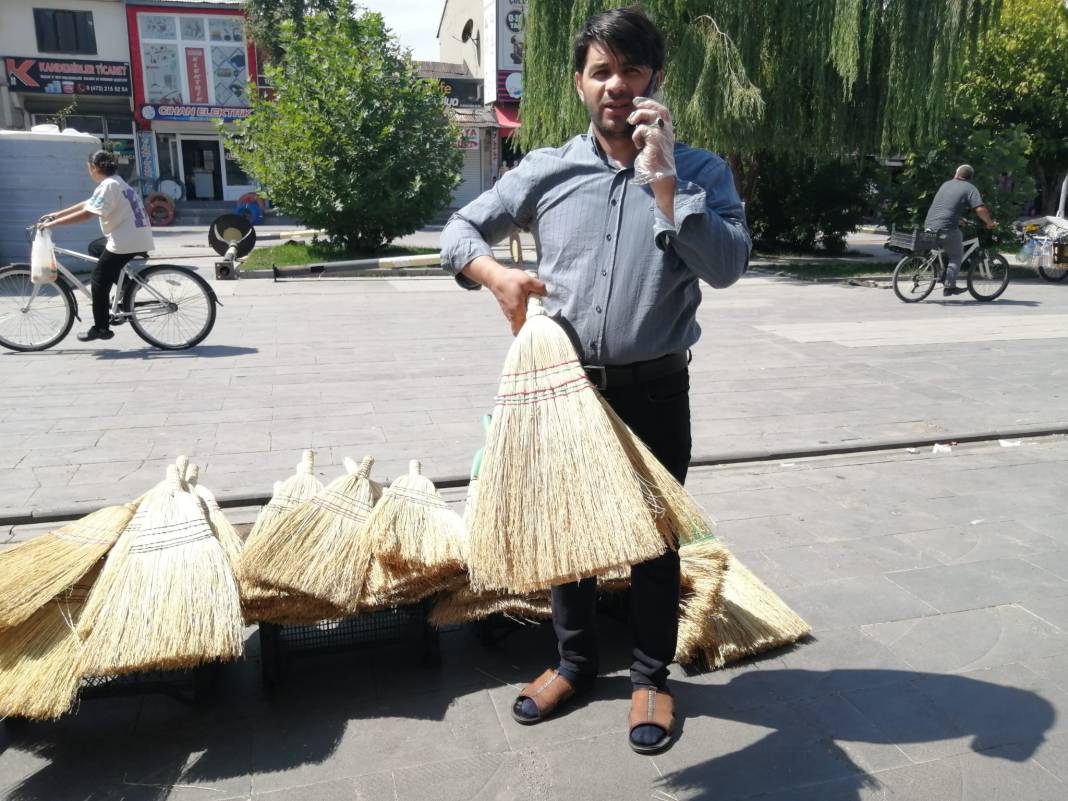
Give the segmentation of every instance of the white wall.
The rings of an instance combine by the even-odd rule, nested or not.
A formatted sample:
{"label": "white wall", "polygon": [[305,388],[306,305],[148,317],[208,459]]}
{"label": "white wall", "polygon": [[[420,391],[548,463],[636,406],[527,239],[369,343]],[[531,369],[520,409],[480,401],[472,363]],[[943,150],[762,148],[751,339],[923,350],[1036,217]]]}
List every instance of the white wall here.
{"label": "white wall", "polygon": [[[483,64],[486,63],[482,0],[447,0],[439,32],[440,61],[448,63],[464,63],[473,77],[483,77]],[[479,48],[475,47],[474,38],[463,44],[460,39],[463,28],[468,19],[474,19],[473,31],[477,33],[479,41]]]}
{"label": "white wall", "polygon": [[[51,57],[57,59],[76,59],[130,62],[125,6],[121,0],[17,0],[0,0],[0,56]],[[74,11],[92,11],[97,48],[97,55],[42,53],[38,52],[33,12],[33,8],[56,8]]]}

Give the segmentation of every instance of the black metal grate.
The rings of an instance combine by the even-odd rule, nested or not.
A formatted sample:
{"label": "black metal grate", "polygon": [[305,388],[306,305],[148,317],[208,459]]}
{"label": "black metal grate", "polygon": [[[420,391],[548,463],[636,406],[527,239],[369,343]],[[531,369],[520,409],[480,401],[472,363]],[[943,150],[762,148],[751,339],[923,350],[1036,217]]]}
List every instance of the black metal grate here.
{"label": "black metal grate", "polygon": [[355,649],[368,648],[389,644],[410,642],[421,645],[423,664],[434,665],[440,664],[440,647],[438,633],[427,621],[428,606],[424,603],[390,608],[344,619],[306,624],[282,625],[264,622],[259,623],[263,677],[264,685],[269,689],[275,686],[294,659]]}
{"label": "black metal grate", "polygon": [[195,704],[208,700],[214,691],[218,676],[219,663],[208,663],[192,669],[180,670],[147,670],[112,676],[95,676],[82,678],[80,694],[82,698],[103,698],[152,693],[164,694],[188,703]]}

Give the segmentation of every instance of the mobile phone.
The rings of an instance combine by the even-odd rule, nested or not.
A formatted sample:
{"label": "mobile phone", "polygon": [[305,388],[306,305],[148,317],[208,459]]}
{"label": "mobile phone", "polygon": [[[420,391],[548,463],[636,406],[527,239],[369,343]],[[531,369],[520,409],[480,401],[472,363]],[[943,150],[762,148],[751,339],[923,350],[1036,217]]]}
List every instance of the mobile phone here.
{"label": "mobile phone", "polygon": [[660,101],[658,94],[660,87],[660,72],[654,72],[650,79],[643,96],[647,98],[655,100],[658,102]]}

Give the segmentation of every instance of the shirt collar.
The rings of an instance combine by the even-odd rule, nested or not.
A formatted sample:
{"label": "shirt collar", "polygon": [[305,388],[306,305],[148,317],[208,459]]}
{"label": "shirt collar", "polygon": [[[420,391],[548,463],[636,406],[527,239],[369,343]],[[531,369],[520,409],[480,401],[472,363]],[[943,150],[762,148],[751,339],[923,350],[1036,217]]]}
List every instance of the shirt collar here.
{"label": "shirt collar", "polygon": [[587,132],[587,140],[592,153],[604,164],[612,170],[617,172],[627,170],[632,170],[634,166],[628,167],[624,167],[614,160],[610,160],[607,154],[603,152],[595,133],[593,123],[591,122]]}

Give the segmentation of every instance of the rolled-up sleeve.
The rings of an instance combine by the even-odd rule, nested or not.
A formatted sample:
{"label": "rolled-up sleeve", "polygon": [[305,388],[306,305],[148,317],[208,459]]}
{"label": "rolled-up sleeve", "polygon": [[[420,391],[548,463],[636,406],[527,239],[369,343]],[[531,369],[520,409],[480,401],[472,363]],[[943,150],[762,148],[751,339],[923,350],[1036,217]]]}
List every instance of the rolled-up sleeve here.
{"label": "rolled-up sleeve", "polygon": [[746,223],[743,206],[735,188],[730,167],[719,158],[709,161],[692,182],[679,179],[675,195],[673,224],[657,207],[654,212],[654,235],[657,247],[666,252],[671,251],[692,271],[714,288],[727,288],[735,282],[746,272],[751,248],[751,239]]}
{"label": "rolled-up sleeve", "polygon": [[481,256],[492,256],[492,245],[506,238],[513,229],[528,227],[531,217],[530,203],[534,154],[530,154],[518,167],[508,172],[490,189],[452,215],[442,231],[440,242],[440,262],[443,269],[455,277],[460,286],[469,289],[478,289],[479,285],[462,274],[462,270],[472,261]]}

